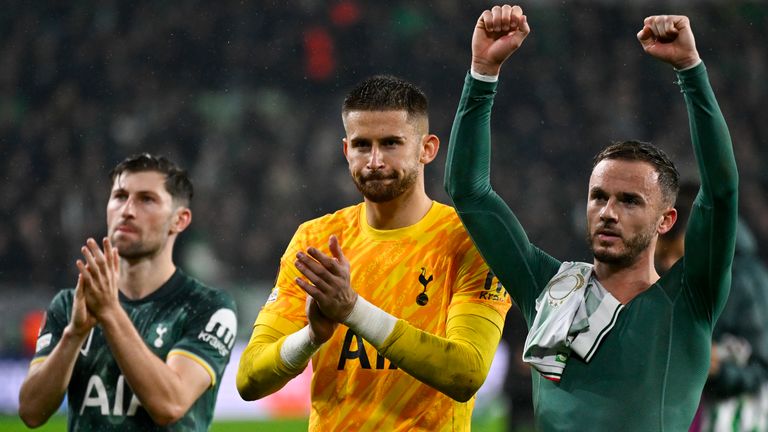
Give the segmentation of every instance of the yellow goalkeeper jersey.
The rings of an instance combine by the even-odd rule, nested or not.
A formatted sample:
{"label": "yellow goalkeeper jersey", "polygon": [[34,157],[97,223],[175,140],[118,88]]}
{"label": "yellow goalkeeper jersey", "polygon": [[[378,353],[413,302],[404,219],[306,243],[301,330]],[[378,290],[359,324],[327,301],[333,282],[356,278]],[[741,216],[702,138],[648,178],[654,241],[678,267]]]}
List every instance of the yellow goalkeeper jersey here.
{"label": "yellow goalkeeper jersey", "polygon": [[[282,258],[275,287],[256,321],[288,334],[307,324],[305,309],[306,294],[295,284],[295,278],[303,276],[294,266],[297,253],[313,246],[330,255],[328,240],[332,234],[338,237],[343,252],[350,262],[352,288],[374,305],[424,331],[444,337],[449,310],[457,304],[472,303],[488,306],[480,309],[492,323],[502,323],[511,304],[509,296],[481,258],[452,207],[435,202],[426,216],[413,226],[392,230],[377,230],[367,225],[364,204],[355,205],[305,223],[299,227]],[[312,358],[314,372],[311,387],[310,431],[469,431],[474,400],[460,403],[408,375],[382,356],[367,342],[341,324],[333,336]]]}

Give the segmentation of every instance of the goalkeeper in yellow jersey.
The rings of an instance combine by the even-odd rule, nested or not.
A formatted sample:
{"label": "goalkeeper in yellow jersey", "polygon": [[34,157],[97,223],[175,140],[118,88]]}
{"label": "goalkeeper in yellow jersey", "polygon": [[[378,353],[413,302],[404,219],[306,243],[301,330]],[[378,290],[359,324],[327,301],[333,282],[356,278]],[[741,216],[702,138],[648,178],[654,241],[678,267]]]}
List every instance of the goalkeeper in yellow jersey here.
{"label": "goalkeeper in yellow jersey", "polygon": [[374,76],[357,85],[345,98],[341,112],[346,134],[342,142],[351,177],[364,198],[364,202],[301,224],[281,258],[279,274],[271,294],[255,321],[252,337],[240,360],[237,378],[238,391],[246,401],[272,394],[304,370],[312,359],[314,372],[311,388],[310,430],[469,431],[474,395],[486,378],[510,304],[509,296],[479,255],[452,207],[431,200],[425,192],[424,167],[436,158],[440,139],[429,132],[427,96],[413,84],[392,76]]}

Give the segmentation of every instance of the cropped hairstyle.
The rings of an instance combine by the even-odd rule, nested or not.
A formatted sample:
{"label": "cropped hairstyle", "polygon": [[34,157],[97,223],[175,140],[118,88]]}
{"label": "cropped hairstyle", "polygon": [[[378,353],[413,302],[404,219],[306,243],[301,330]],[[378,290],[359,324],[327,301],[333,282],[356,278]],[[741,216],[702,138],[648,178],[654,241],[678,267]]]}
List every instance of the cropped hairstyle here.
{"label": "cropped hairstyle", "polygon": [[649,143],[633,140],[616,142],[602,149],[593,159],[593,168],[604,159],[615,160],[638,161],[650,163],[654,168],[658,175],[658,180],[664,202],[669,206],[674,205],[679,189],[679,173],[674,164],[664,152],[659,148]]}
{"label": "cropped hairstyle", "polygon": [[165,183],[165,188],[176,202],[189,207],[193,194],[193,185],[185,170],[181,169],[180,167],[163,156],[157,156],[146,153],[141,153],[130,156],[121,162],[111,170],[109,175],[112,185],[118,176],[125,172],[133,173],[151,171],[158,172],[166,176]]}
{"label": "cropped hairstyle", "polygon": [[342,109],[342,116],[352,111],[394,111],[405,110],[409,118],[416,117],[422,117],[428,120],[428,100],[423,91],[413,84],[400,78],[389,75],[376,75],[365,80],[358,84],[348,93],[343,102]]}

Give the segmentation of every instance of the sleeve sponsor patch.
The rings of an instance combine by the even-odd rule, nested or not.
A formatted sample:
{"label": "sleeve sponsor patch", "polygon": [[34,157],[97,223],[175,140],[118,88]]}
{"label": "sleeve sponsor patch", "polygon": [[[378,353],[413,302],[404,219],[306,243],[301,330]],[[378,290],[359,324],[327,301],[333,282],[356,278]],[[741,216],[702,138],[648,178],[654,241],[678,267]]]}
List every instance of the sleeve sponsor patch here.
{"label": "sleeve sponsor patch", "polygon": [[269,304],[274,302],[277,301],[279,288],[275,287],[271,292],[265,304]]}
{"label": "sleeve sponsor patch", "polygon": [[235,313],[229,309],[219,309],[211,316],[205,327],[198,335],[198,339],[209,344],[218,351],[221,356],[226,357],[234,344],[237,327],[237,322]]}
{"label": "sleeve sponsor patch", "polygon": [[35,351],[36,353],[47,347],[51,344],[52,337],[52,333],[47,333],[43,335],[42,335],[37,339]]}

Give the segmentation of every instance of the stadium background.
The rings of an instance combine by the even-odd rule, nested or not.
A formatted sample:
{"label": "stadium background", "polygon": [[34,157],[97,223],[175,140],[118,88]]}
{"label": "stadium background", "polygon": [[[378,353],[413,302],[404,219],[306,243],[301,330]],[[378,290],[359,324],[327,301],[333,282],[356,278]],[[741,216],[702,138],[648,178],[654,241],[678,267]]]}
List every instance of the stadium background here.
{"label": "stadium background", "polygon": [[[228,290],[239,300],[239,342],[247,341],[252,323],[273,282],[280,257],[298,223],[359,201],[341,152],[342,126],[339,113],[342,97],[352,84],[373,73],[393,73],[419,84],[430,97],[431,129],[443,139],[439,158],[427,169],[427,190],[434,199],[448,202],[442,187],[444,161],[452,119],[469,62],[471,30],[480,11],[493,3],[483,1],[381,2],[359,0],[275,2],[90,1],[56,2],[5,0],[0,11],[0,288],[3,294],[0,304],[0,414],[16,415],[16,391],[26,368],[39,315],[59,288],[73,286],[79,247],[87,236],[104,236],[104,205],[110,184],[105,173],[126,155],[142,151],[165,154],[189,169],[195,182],[194,221],[177,246],[177,263],[204,281]],[[643,54],[634,36],[645,16],[658,13],[689,14],[698,44],[731,131],[741,174],[741,211],[768,254],[768,171],[764,166],[768,150],[768,123],[759,106],[768,97],[767,6],[766,1],[601,1],[538,1],[523,5],[534,32],[504,69],[494,115],[493,181],[496,188],[518,214],[532,240],[556,256],[590,260],[583,242],[583,209],[591,154],[613,139],[635,138],[655,142],[669,152],[686,178],[696,176],[685,111],[670,69]],[[262,419],[280,415],[304,415],[307,383],[299,381],[277,409],[266,403],[238,406],[233,387],[222,386],[221,418],[249,416]],[[500,430],[502,366],[490,375],[487,402],[480,403],[477,430]]]}

